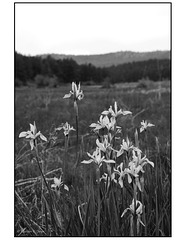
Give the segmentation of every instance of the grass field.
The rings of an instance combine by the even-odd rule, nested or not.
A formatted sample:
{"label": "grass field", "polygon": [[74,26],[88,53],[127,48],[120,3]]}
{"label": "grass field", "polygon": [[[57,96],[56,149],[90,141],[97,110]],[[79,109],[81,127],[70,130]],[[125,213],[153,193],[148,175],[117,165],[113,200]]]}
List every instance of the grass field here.
{"label": "grass field", "polygon": [[[171,111],[170,92],[170,82],[163,82],[160,89],[160,83],[151,83],[145,88],[140,88],[133,84],[120,84],[107,89],[100,86],[81,86],[85,97],[78,104],[79,111],[78,122],[78,143],[77,140],[77,125],[73,102],[71,99],[62,99],[71,89],[70,85],[54,89],[41,89],[23,88],[15,90],[15,236],[171,236],[171,160],[170,151],[171,147],[170,128]],[[94,163],[82,165],[81,161],[90,159],[86,152],[91,154],[95,151],[97,135],[89,127],[91,123],[97,123],[103,111],[114,105],[116,100],[118,108],[133,113],[125,116],[118,117],[117,125],[121,127],[122,132],[111,142],[118,151],[122,140],[128,137],[133,145],[140,148],[150,161],[154,163],[154,168],[147,163],[144,167],[145,172],[139,175],[142,190],[137,188],[136,177],[132,176],[132,182],[127,181],[127,175],[122,179],[124,186],[119,185],[119,174],[113,182],[111,174],[107,178],[105,183],[101,177],[104,172],[109,173],[108,167],[109,165],[112,173],[121,163],[128,164],[125,159],[130,159],[131,155],[127,153],[117,157],[112,152],[110,156],[116,161],[115,166],[106,162],[99,168]],[[47,142],[39,141],[37,147],[31,150],[28,139],[18,138],[21,132],[29,130],[30,126],[35,121],[37,128],[48,140]],[[56,136],[55,130],[60,124],[67,122],[76,129],[76,131],[71,131],[67,139],[61,130]],[[142,119],[156,125],[141,133],[139,131]],[[54,176],[63,181],[58,188],[52,189],[51,185],[54,184]],[[142,213],[137,213],[138,208],[137,199],[143,204]],[[42,178],[38,163],[40,163],[44,175]],[[99,136],[99,141],[104,141],[105,134]],[[133,213],[131,204],[133,199],[135,203]],[[123,210],[130,208],[123,216]],[[135,134],[137,128],[138,134]]]}

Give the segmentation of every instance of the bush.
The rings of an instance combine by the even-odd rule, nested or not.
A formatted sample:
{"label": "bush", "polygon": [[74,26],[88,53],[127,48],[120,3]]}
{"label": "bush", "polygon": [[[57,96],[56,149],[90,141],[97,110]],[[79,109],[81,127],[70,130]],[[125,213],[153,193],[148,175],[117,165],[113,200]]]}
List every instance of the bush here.
{"label": "bush", "polygon": [[148,79],[148,78],[144,78],[139,80],[137,85],[136,88],[145,89],[149,89],[154,88],[154,82]]}
{"label": "bush", "polygon": [[55,76],[48,78],[48,83],[50,88],[56,88],[58,84],[58,80],[56,76]]}
{"label": "bush", "polygon": [[34,80],[38,88],[42,87],[46,87],[48,84],[46,80],[46,77],[42,75],[39,74],[35,76]]}
{"label": "bush", "polygon": [[102,88],[110,88],[111,86],[111,81],[110,77],[106,77],[106,79],[105,77],[102,84]]}
{"label": "bush", "polygon": [[36,75],[36,77],[34,79],[35,82],[37,87],[40,88],[45,87],[49,87],[54,88],[52,87],[57,87],[58,83],[57,77],[55,76],[51,77],[42,75],[38,74],[40,75]]}

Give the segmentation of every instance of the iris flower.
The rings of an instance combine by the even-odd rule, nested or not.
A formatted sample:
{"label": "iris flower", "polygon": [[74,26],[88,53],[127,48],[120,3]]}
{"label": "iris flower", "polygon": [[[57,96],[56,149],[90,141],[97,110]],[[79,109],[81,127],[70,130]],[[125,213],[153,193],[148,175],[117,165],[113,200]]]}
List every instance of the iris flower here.
{"label": "iris flower", "polygon": [[62,125],[55,129],[55,130],[59,131],[63,129],[64,131],[64,135],[67,136],[69,135],[70,131],[73,131],[71,130],[75,131],[76,130],[72,127],[70,125],[67,121],[65,124],[60,124]]}
{"label": "iris flower", "polygon": [[80,88],[80,82],[78,85],[74,82],[72,82],[72,92],[71,90],[69,94],[64,94],[66,95],[62,98],[69,98],[73,96],[74,102],[76,102],[78,100],[82,100],[84,96],[83,92]]}
{"label": "iris flower", "polygon": [[136,214],[137,216],[137,220],[138,224],[140,223],[144,226],[145,226],[143,222],[141,220],[141,215],[143,212],[143,206],[141,202],[137,200],[136,201],[136,213],[135,211],[134,200],[133,198],[132,205],[131,203],[130,208],[126,208],[122,214],[121,217],[123,217],[128,210],[133,214]]}
{"label": "iris flower", "polygon": [[113,172],[110,176],[110,178],[107,173],[104,173],[100,179],[101,180],[99,181],[104,180],[105,183],[109,182],[108,183],[107,187],[109,188],[111,181],[115,182],[116,184],[117,182],[115,178],[115,172]]}
{"label": "iris flower", "polygon": [[123,161],[122,164],[121,162],[119,166],[117,166],[117,169],[114,169],[114,172],[119,175],[119,177],[118,181],[121,188],[123,188],[123,179],[126,173],[126,172],[123,168],[123,164],[124,166]]}
{"label": "iris flower", "polygon": [[[101,115],[99,121],[97,123],[93,123],[89,126],[95,129],[93,130],[96,131],[98,130],[107,128],[109,132],[109,130],[114,130],[114,125],[115,127],[116,122],[115,118],[113,118],[109,119],[108,116],[105,116]],[[121,128],[117,126],[116,126],[117,129]]]}
{"label": "iris flower", "polygon": [[[128,166],[129,167],[125,169],[126,174],[128,174],[128,182],[131,183],[132,181],[131,177],[130,175],[134,176],[136,180],[136,183],[140,191],[141,191],[141,185],[139,179],[139,174],[140,172],[144,173],[143,165],[149,164],[153,167],[154,167],[154,163],[148,160],[145,155],[142,159],[141,156],[141,151],[134,151],[133,149],[133,157],[132,161],[129,162]],[[136,154],[137,152],[137,156]]]}
{"label": "iris flower", "polygon": [[19,138],[25,137],[26,139],[30,139],[30,143],[31,149],[32,151],[35,145],[37,143],[35,142],[38,137],[40,137],[43,141],[47,141],[47,138],[39,131],[38,133],[37,130],[36,125],[34,120],[34,125],[30,124],[30,130],[26,132],[27,131],[24,131],[19,134]]}
{"label": "iris flower", "polygon": [[101,143],[97,138],[96,143],[97,145],[102,152],[106,153],[107,151],[108,149],[108,151],[112,150],[110,143],[109,144],[107,134],[104,139],[103,143]]}
{"label": "iris flower", "polygon": [[123,139],[122,142],[121,147],[119,151],[117,151],[117,157],[118,157],[124,153],[126,151],[127,152],[132,149],[135,148],[129,140],[127,136],[126,141]]}
{"label": "iris flower", "polygon": [[129,111],[125,111],[121,109],[118,111],[117,102],[115,102],[114,105],[114,110],[111,105],[108,111],[103,111],[102,114],[105,115],[111,114],[111,117],[116,118],[120,115],[124,115],[124,116],[129,114],[133,114]]}
{"label": "iris flower", "polygon": [[54,184],[51,185],[51,188],[53,188],[57,191],[59,191],[60,187],[63,186],[64,186],[64,189],[68,191],[69,191],[68,185],[67,187],[64,183],[63,185],[63,182],[61,180],[61,176],[59,179],[55,177],[54,178]]}
{"label": "iris flower", "polygon": [[92,155],[91,154],[87,152],[87,154],[90,158],[91,159],[82,161],[82,163],[87,164],[89,164],[93,162],[97,165],[98,165],[99,169],[101,167],[103,162],[108,163],[115,163],[115,161],[113,160],[109,160],[105,159],[104,155],[102,158],[101,156],[101,152],[100,148],[97,147],[95,151],[94,151]]}
{"label": "iris flower", "polygon": [[144,120],[141,122],[140,133],[147,129],[148,127],[152,127],[156,125],[149,123],[147,123],[146,119],[144,122]]}
{"label": "iris flower", "polygon": [[[134,163],[136,167],[139,166],[141,166],[142,168],[142,172],[144,172],[143,168],[144,165],[149,164],[153,167],[154,167],[154,163],[153,162],[148,160],[146,157],[146,154],[142,159],[141,155],[141,151],[133,151],[133,158],[132,162]],[[129,164],[130,166],[130,163]]]}

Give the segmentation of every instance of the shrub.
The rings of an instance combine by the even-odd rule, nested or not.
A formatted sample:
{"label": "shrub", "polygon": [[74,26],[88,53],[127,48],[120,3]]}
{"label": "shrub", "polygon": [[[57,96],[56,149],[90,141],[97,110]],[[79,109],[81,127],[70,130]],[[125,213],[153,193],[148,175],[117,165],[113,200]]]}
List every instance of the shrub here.
{"label": "shrub", "polygon": [[38,75],[35,76],[34,80],[38,88],[44,87],[48,86],[48,80],[47,82],[48,79],[43,75],[38,74]]}
{"label": "shrub", "polygon": [[154,82],[148,79],[148,78],[144,78],[139,80],[137,85],[136,88],[145,89],[150,89],[154,87]]}

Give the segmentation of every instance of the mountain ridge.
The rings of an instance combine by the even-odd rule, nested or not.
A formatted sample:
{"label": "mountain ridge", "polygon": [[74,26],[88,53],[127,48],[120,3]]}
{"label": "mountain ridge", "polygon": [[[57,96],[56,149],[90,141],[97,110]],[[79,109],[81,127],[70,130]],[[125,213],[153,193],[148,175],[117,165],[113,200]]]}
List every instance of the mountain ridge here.
{"label": "mountain ridge", "polygon": [[97,67],[109,67],[114,65],[116,66],[120,64],[133,62],[150,60],[151,59],[170,59],[170,51],[168,50],[156,50],[158,51],[141,52],[127,51],[123,51],[113,52],[102,54],[81,55],[65,54],[54,54],[56,53],[49,54],[45,54],[37,55],[44,59],[48,57],[49,56],[57,60],[70,59],[72,59],[81,65],[84,64],[91,64]]}

